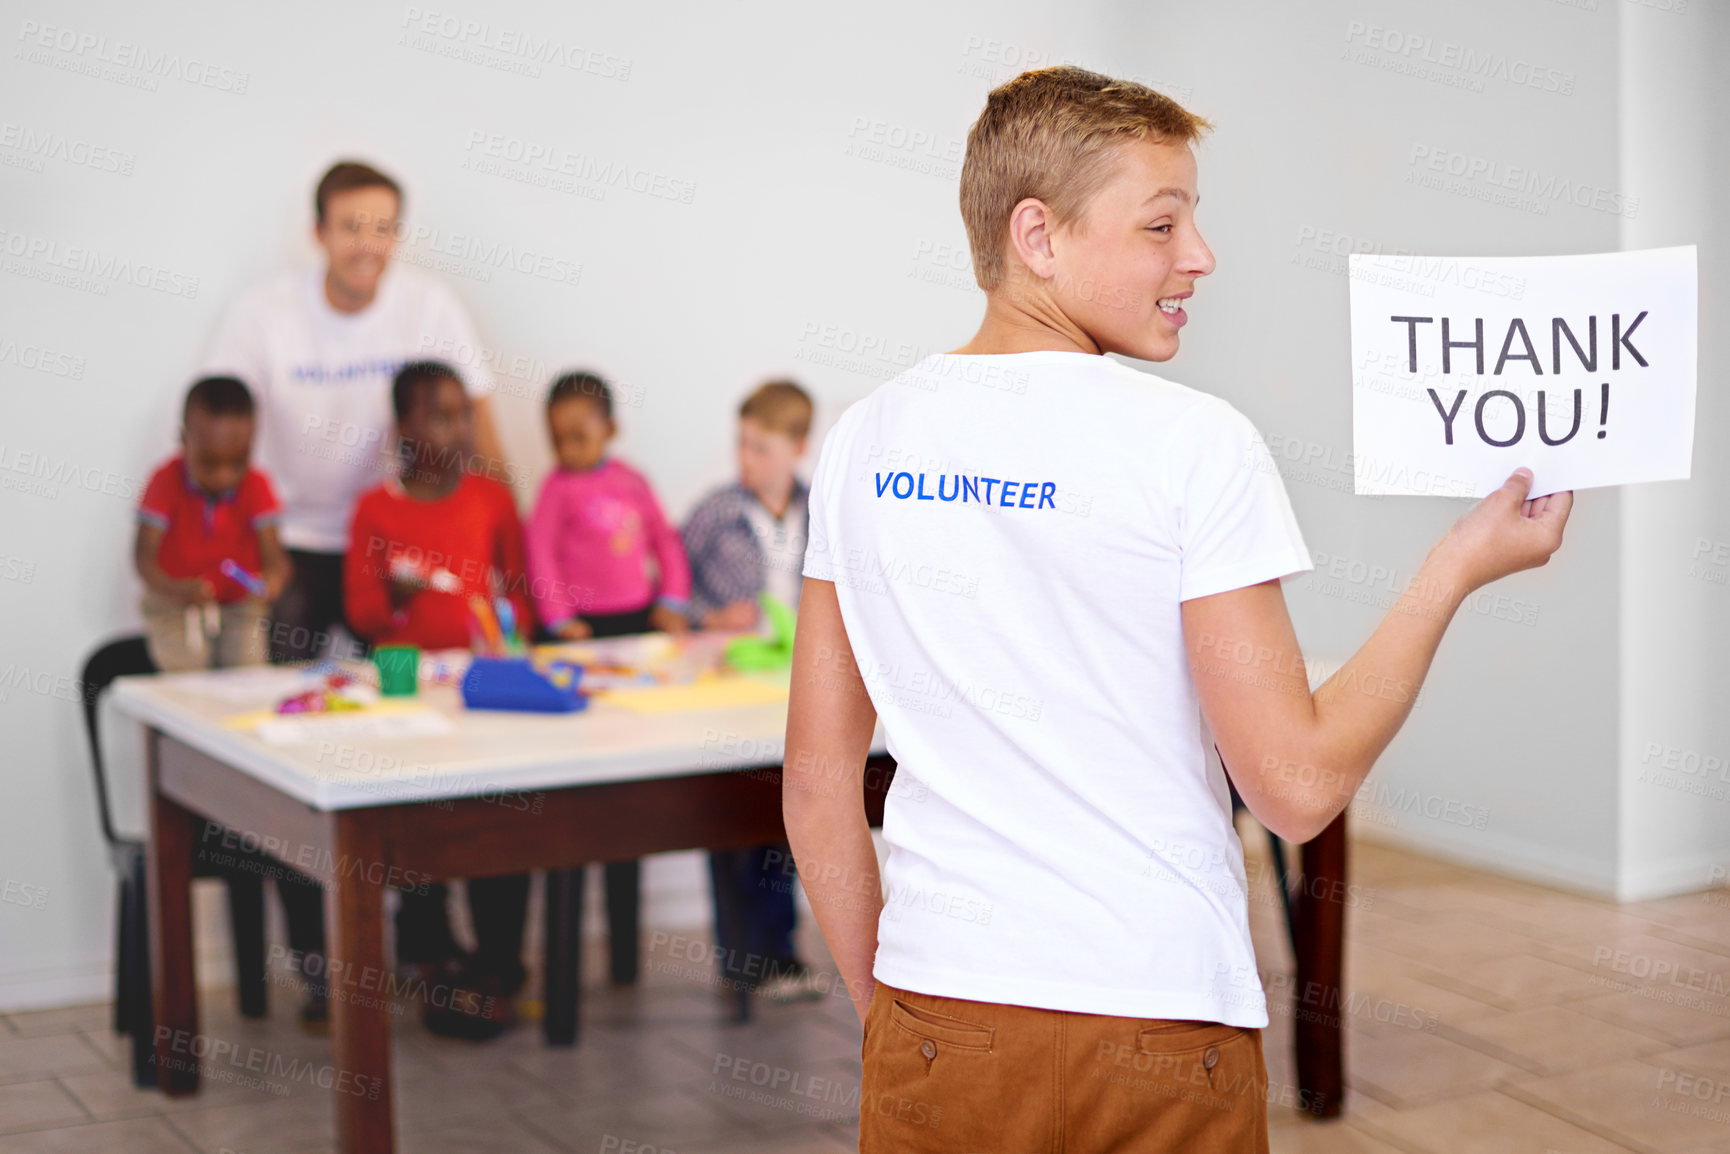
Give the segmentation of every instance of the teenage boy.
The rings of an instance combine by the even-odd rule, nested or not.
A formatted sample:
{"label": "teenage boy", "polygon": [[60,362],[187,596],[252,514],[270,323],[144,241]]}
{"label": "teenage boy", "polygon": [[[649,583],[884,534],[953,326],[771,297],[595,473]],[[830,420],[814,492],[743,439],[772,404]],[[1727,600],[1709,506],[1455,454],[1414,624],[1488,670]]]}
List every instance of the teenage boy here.
{"label": "teenage boy", "polygon": [[[326,172],[315,188],[313,237],[324,255],[323,268],[285,272],[241,295],[228,309],[205,361],[208,372],[232,374],[247,382],[260,398],[260,458],[278,484],[284,506],[281,534],[294,566],[294,577],[275,605],[269,631],[272,661],[314,658],[342,616],[341,572],[350,518],[358,495],[392,472],[390,382],[398,369],[435,343],[479,349],[474,328],[462,305],[445,286],[414,269],[391,265],[403,202],[398,182],[367,164],[344,160]],[[478,470],[506,476],[486,398],[494,389],[491,376],[479,361],[461,370],[474,408]]]}
{"label": "teenage boy", "polygon": [[[934,355],[847,409],[828,436],[812,481],[810,544],[795,648],[784,782],[785,820],[808,895],[864,1025],[860,1151],[1268,1150],[1261,1029],[1268,1021],[1247,922],[1244,868],[1224,773],[1207,765],[1203,717],[1250,812],[1285,840],[1307,841],[1341,812],[1405,718],[1448,622],[1467,593],[1506,574],[1544,564],[1560,543],[1572,493],[1525,501],[1532,476],[1522,470],[1462,518],[1436,546],[1380,627],[1332,679],[1312,693],[1279,581],[1312,565],[1273,461],[1249,421],[1223,401],[1103,356],[1163,362],[1174,356],[1194,286],[1215,264],[1197,229],[1194,142],[1207,123],[1145,87],[1065,66],[1024,73],[993,91],[968,137],[959,200],[987,310],[977,334],[956,352]],[[881,877],[857,787],[833,789],[838,776],[859,778],[878,716],[899,765],[882,826],[889,852]]]}
{"label": "teenage boy", "polygon": [[[808,394],[793,381],[768,381],[750,394],[740,407],[737,442],[738,479],[713,491],[693,511],[682,533],[692,575],[691,617],[699,627],[715,629],[749,629],[760,622],[759,593],[766,591],[796,610],[799,601],[802,563],[806,544],[808,488],[794,470],[804,453],[814,408]],[[786,844],[710,852],[717,941],[723,982],[752,987],[772,1001],[785,1002],[824,996],[812,971],[798,958],[792,941],[796,926],[792,859]]]}

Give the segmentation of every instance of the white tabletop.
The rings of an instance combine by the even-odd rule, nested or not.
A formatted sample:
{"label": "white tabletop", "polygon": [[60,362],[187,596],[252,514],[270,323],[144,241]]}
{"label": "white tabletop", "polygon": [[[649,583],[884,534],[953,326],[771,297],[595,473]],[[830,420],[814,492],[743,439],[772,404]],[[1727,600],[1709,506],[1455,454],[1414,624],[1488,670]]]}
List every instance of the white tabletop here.
{"label": "white tabletop", "polygon": [[[294,670],[256,667],[215,672],[127,677],[114,682],[114,703],[122,712],[317,809],[331,810],[673,776],[703,771],[777,765],[782,761],[787,713],[785,701],[642,715],[595,697],[583,712],[550,714],[465,709],[454,685],[424,685],[415,699],[430,708],[424,713],[376,715],[335,713],[297,719],[312,724],[306,739],[290,745],[265,741],[254,727],[236,728],[224,723],[239,713],[269,709],[293,688]],[[885,751],[881,725],[873,737],[873,753]],[[749,675],[786,684],[788,673]],[[342,733],[342,727],[358,725],[370,731]],[[365,670],[364,664],[343,663],[346,669]]]}

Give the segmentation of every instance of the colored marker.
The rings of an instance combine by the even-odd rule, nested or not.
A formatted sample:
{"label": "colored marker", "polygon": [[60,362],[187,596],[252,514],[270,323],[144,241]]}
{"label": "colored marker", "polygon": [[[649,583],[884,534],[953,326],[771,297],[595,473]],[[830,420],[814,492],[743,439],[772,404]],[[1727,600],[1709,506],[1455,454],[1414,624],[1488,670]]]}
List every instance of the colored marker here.
{"label": "colored marker", "polygon": [[490,652],[503,654],[503,639],[500,633],[498,624],[492,611],[483,597],[476,594],[470,597],[470,608],[484,635]]}
{"label": "colored marker", "polygon": [[240,566],[231,559],[224,558],[219,567],[221,573],[242,586],[252,595],[262,597],[266,592],[266,584],[263,579]]}
{"label": "colored marker", "polygon": [[515,625],[515,616],[513,606],[507,598],[499,597],[494,601],[501,630],[505,640],[506,652],[515,652],[518,647]]}

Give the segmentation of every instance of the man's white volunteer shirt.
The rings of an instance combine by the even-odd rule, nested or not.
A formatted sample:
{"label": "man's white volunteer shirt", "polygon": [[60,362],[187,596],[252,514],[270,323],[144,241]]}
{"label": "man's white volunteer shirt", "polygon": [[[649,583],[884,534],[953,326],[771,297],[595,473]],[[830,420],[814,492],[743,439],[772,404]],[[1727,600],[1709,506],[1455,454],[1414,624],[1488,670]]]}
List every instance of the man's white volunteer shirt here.
{"label": "man's white volunteer shirt", "polygon": [[287,547],[324,552],[344,552],[354,503],[362,492],[396,474],[391,387],[395,373],[406,361],[443,359],[459,372],[471,397],[485,397],[494,387],[469,317],[449,288],[415,269],[391,265],[382,278],[373,304],[356,314],[337,312],[325,298],[323,268],[282,273],[241,294],[229,308],[205,361],[205,374],[235,374],[254,391],[259,409],[255,438],[255,461],[276,483],[283,505],[281,537]]}
{"label": "man's white volunteer shirt", "polygon": [[1092,354],[1040,351],[1005,355],[934,354],[848,408],[826,437],[812,483],[805,576],[834,582],[852,651],[899,768],[885,808],[885,897],[873,974],[890,985],[930,994],[1087,1013],[1266,1026],[1268,1016],[1250,939],[1242,848],[1231,824],[1227,780],[1208,751],[1183,636],[1179,603],[1313,568],[1273,459],[1251,422],[1223,400]]}

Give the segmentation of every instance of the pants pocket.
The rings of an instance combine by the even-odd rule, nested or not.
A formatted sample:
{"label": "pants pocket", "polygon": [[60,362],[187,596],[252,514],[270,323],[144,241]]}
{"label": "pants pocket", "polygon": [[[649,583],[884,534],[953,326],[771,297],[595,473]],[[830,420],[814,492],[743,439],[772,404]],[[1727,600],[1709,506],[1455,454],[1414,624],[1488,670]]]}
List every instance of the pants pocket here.
{"label": "pants pocket", "polygon": [[922,1007],[914,1006],[900,999],[891,999],[889,1016],[891,1023],[900,1030],[921,1040],[921,1052],[929,1059],[934,1058],[939,1048],[954,1048],[970,1051],[991,1051],[996,1029]]}
{"label": "pants pocket", "polygon": [[1093,1058],[1083,1077],[1078,1066],[1070,1100],[1076,1112],[1069,1148],[1158,1154],[1224,1151],[1264,1154],[1268,1148],[1266,1133],[1266,1077],[1258,1030],[1201,1021],[1106,1020],[1094,1039]]}
{"label": "pants pocket", "polygon": [[1011,1101],[1017,1070],[1008,1065],[1011,1056],[999,1052],[997,1027],[930,1008],[918,994],[879,985],[868,1013],[860,1105],[860,1154],[924,1154],[938,1152],[1015,1149],[1011,1136],[1018,1132],[1017,1104]]}
{"label": "pants pocket", "polygon": [[1145,1024],[1138,1031],[1137,1052],[1159,1054],[1176,1054],[1225,1044],[1237,1038],[1247,1036],[1249,1029],[1213,1022],[1178,1020],[1168,1020]]}
{"label": "pants pocket", "polygon": [[1168,1078],[1179,1084],[1212,1089],[1220,1088],[1228,1076],[1240,1077],[1245,1068],[1242,1062],[1232,1060],[1253,1049],[1254,1038],[1250,1029],[1212,1022],[1172,1020],[1146,1024],[1138,1030],[1135,1062],[1157,1076]]}

